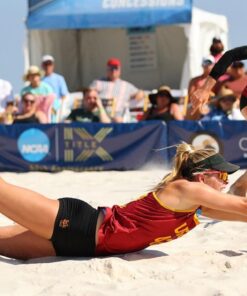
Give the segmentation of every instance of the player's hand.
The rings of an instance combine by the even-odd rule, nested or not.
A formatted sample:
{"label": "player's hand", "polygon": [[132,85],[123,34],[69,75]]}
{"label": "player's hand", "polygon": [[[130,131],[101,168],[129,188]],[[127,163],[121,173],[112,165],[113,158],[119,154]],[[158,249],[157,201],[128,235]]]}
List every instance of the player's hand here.
{"label": "player's hand", "polygon": [[208,102],[209,98],[209,91],[202,89],[198,88],[190,97],[190,99],[192,107],[192,112],[190,113],[194,114],[199,108],[200,112],[203,108],[203,104],[204,105]]}

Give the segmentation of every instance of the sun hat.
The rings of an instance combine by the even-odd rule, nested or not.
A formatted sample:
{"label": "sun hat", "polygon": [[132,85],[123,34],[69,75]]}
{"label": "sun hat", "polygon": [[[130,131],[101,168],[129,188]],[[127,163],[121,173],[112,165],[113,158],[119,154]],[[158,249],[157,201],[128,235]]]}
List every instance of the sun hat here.
{"label": "sun hat", "polygon": [[29,76],[32,75],[37,75],[41,76],[42,75],[41,71],[38,66],[34,65],[31,65],[28,69],[23,78],[25,82],[26,81],[27,81]]}
{"label": "sun hat", "polygon": [[159,96],[164,96],[168,97],[171,101],[172,102],[176,102],[176,99],[172,96],[171,92],[171,88],[169,86],[165,85],[162,86],[158,88],[160,89],[156,90],[153,90],[149,95],[149,99],[151,103],[151,104],[155,105],[156,103],[158,95]]}
{"label": "sun hat", "polygon": [[232,90],[224,86],[223,85],[218,93],[217,98],[218,98],[218,102],[225,100],[229,100],[230,101],[235,102],[237,98],[236,97],[236,96]]}

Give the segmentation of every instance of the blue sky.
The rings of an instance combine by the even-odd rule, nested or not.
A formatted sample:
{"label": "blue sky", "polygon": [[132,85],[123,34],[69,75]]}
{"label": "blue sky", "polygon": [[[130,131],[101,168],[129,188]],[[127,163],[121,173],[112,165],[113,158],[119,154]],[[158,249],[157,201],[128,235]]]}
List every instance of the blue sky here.
{"label": "blue sky", "polygon": [[214,13],[221,14],[227,16],[229,28],[229,48],[245,45],[247,43],[247,39],[245,35],[246,19],[247,4],[247,0],[236,0],[232,1],[226,0],[194,0],[194,6]]}
{"label": "blue sky", "polygon": [[[0,48],[0,77],[10,81],[14,88],[14,92],[18,93],[23,84],[22,78],[24,69],[24,47],[27,33],[25,29],[24,21],[27,13],[27,0],[2,0],[0,3],[0,34],[2,42]],[[245,29],[246,25],[245,22],[247,7],[247,0],[236,0],[232,1],[224,0],[194,0],[194,6],[216,13],[226,15],[228,19],[229,29],[229,46],[230,48],[247,44],[247,39],[245,35]]]}

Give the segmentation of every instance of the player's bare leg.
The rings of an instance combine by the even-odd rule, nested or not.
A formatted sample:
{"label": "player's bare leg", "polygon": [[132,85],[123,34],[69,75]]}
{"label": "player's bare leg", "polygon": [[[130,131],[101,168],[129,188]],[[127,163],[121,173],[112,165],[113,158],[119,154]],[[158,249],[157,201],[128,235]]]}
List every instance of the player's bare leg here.
{"label": "player's bare leg", "polygon": [[12,258],[25,260],[27,259],[54,256],[56,255],[52,243],[48,240],[41,237],[35,234],[23,227],[17,224],[9,226],[0,227],[0,255]]}
{"label": "player's bare leg", "polygon": [[56,216],[58,211],[59,204],[58,200],[53,200],[33,191],[24,188],[9,184],[0,178],[0,213],[1,213],[30,231],[37,235],[47,239],[50,239],[52,235]]}

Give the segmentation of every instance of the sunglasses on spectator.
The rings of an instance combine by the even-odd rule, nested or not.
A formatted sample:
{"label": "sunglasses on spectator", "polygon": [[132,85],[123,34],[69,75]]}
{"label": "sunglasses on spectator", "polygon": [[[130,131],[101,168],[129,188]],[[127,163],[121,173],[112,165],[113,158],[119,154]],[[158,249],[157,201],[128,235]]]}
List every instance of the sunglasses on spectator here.
{"label": "sunglasses on spectator", "polygon": [[44,67],[45,66],[52,65],[54,63],[51,61],[45,61],[47,62],[43,62]]}
{"label": "sunglasses on spectator", "polygon": [[87,99],[92,99],[97,100],[97,97],[95,96],[87,96]]}
{"label": "sunglasses on spectator", "polygon": [[30,103],[30,104],[34,104],[35,101],[33,100],[23,99],[23,102],[27,104]]}
{"label": "sunglasses on spectator", "polygon": [[207,170],[209,171],[197,172],[192,175],[217,175],[217,177],[221,180],[226,183],[228,182],[228,173],[223,171],[221,171]]}
{"label": "sunglasses on spectator", "polygon": [[117,66],[108,66],[108,70],[112,71],[117,70],[119,70],[119,67]]}

